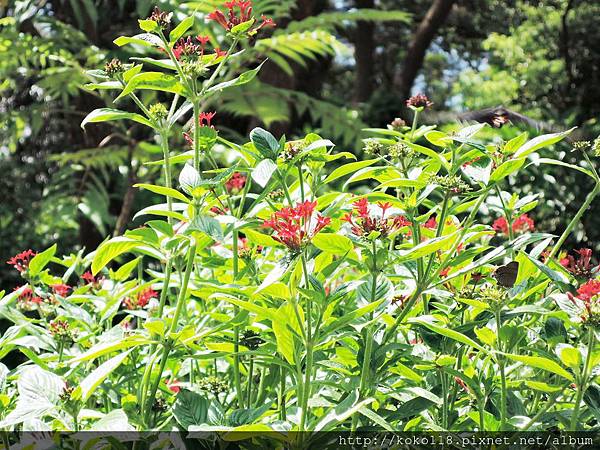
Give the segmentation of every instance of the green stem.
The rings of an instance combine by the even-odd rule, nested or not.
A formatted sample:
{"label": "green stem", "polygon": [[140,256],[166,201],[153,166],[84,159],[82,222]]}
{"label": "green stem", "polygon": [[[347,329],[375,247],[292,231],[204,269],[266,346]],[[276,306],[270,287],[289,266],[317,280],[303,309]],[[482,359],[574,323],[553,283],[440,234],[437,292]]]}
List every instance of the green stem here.
{"label": "green stem", "polygon": [[[234,327],[234,352],[233,359],[234,383],[236,391],[236,396],[239,408],[244,408],[243,391],[241,383],[239,347],[240,337],[240,327],[236,324]],[[233,281],[236,282],[238,274],[239,268],[238,241],[238,230],[234,228],[233,235]],[[239,307],[234,304],[234,318],[239,314]]]}
{"label": "green stem", "polygon": [[[310,294],[307,299],[306,324],[306,333],[305,337],[306,343],[306,365],[302,391],[300,426],[300,432],[305,431],[307,415],[308,415],[308,404],[311,392],[311,384],[313,360],[313,341],[311,317],[312,317],[312,299]],[[308,270],[307,270],[305,253],[301,253],[301,261],[303,270],[306,290],[310,287]]]}
{"label": "green stem", "polygon": [[164,343],[164,348],[158,373],[150,392],[148,399],[145,405],[145,422],[148,423],[152,409],[156,396],[170,352],[173,347],[173,343],[170,337],[177,329],[179,317],[187,299],[187,291],[196,253],[196,245],[195,243],[190,246],[186,268],[179,296],[177,302],[172,322],[167,334],[167,339]]}
{"label": "green stem", "polygon": [[200,129],[199,119],[200,109],[198,100],[194,99],[193,102],[193,126],[194,136],[193,143],[194,157],[193,164],[194,162],[194,167],[199,174],[200,172],[200,160],[199,137],[199,127]]}
{"label": "green stem", "polygon": [[280,420],[285,421],[287,420],[286,413],[286,409],[285,394],[286,386],[285,382],[286,380],[284,368],[280,366],[280,384],[279,389],[278,400],[279,414]]}
{"label": "green stem", "polygon": [[500,374],[501,382],[500,416],[500,427],[499,431],[504,431],[507,417],[507,397],[506,380],[504,362],[504,358],[501,354],[502,350],[501,331],[501,308],[497,307],[495,311],[495,316],[497,331],[497,344],[499,353],[497,355],[497,361]]}
{"label": "green stem", "polygon": [[549,260],[557,255],[562,246],[577,224],[594,199],[600,192],[600,181],[597,180],[594,189],[588,194],[584,203],[578,211],[570,222],[565,230],[561,235],[559,239],[552,249],[547,259]]}
{"label": "green stem", "polygon": [[[170,161],[170,153],[168,143],[168,134],[164,131],[159,134],[161,143],[161,147],[163,152],[164,164],[164,179],[165,187],[172,189],[172,183]],[[167,196],[167,202],[168,210],[171,214],[173,211],[172,202],[172,198],[169,196]],[[168,223],[172,226],[173,218],[169,215],[167,218]]]}
{"label": "green stem", "polygon": [[414,134],[416,130],[418,121],[418,110],[414,110],[414,114],[411,128],[410,135],[410,139],[412,142],[414,138]]}
{"label": "green stem", "polygon": [[591,325],[588,328],[588,343],[586,359],[580,381],[577,386],[577,393],[574,410],[571,419],[569,431],[577,431],[578,427],[578,422],[583,395],[587,387],[587,384],[589,380],[589,369],[595,341],[594,331]]}
{"label": "green stem", "polygon": [[[363,361],[361,371],[359,387],[359,392],[361,397],[368,395],[368,388],[369,378],[371,374],[371,358],[374,338],[372,325],[370,323],[365,329],[365,349],[363,357]],[[373,265],[371,269],[372,282],[371,297],[371,303],[376,301],[377,276],[378,276],[377,262],[376,255],[377,255],[376,240],[373,240],[372,245],[372,251]],[[355,413],[352,419],[351,431],[356,431],[358,424],[359,414]]]}

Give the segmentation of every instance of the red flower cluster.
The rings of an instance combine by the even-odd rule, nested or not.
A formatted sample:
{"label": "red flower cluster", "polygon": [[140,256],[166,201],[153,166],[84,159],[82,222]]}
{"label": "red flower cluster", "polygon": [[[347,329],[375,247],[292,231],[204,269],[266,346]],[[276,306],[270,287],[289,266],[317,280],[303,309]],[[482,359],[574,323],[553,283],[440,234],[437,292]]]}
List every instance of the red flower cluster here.
{"label": "red flower cluster", "polygon": [[[211,123],[212,120],[216,114],[216,112],[200,112],[198,119],[198,124],[201,128],[205,126],[214,128]],[[183,132],[183,136],[187,143],[191,146],[194,144],[193,137],[188,133]]]}
{"label": "red flower cluster", "polygon": [[587,248],[583,248],[575,251],[579,256],[576,260],[572,255],[568,255],[564,258],[560,259],[560,264],[570,273],[577,278],[589,279],[593,277],[596,268],[591,265],[592,250]]}
{"label": "red flower cluster", "polygon": [[436,216],[431,216],[424,224],[423,226],[426,228],[434,230],[437,228],[437,221]]}
{"label": "red flower cluster", "polygon": [[150,300],[158,297],[158,293],[151,288],[148,288],[140,292],[139,292],[135,298],[125,298],[123,302],[124,306],[129,310],[141,309],[147,306]]}
{"label": "red flower cluster", "polygon": [[33,257],[36,256],[36,252],[29,249],[18,254],[13,257],[7,261],[7,264],[11,265],[17,270],[22,273],[27,271],[30,262]]}
{"label": "red flower cluster", "polygon": [[302,203],[298,203],[294,208],[288,207],[283,208],[272,215],[270,219],[264,221],[263,226],[270,228],[274,231],[273,238],[288,247],[289,251],[298,252],[319,232],[330,223],[331,219],[315,212],[317,201],[311,202],[308,200]]}
{"label": "red flower cluster", "polygon": [[427,108],[433,105],[433,104],[426,95],[420,93],[410,97],[406,102],[407,107],[420,108]]}
{"label": "red flower cluster", "polygon": [[599,299],[600,291],[600,281],[596,280],[590,280],[578,288],[577,293],[577,297],[570,293],[567,294],[570,300],[577,305],[577,300],[583,303],[584,309],[580,318],[585,322],[593,322],[593,324],[598,325],[600,320],[600,303]]}
{"label": "red flower cluster", "polygon": [[55,294],[60,296],[65,297],[67,296],[71,288],[71,287],[65,284],[59,283],[61,284],[56,284],[51,286],[52,289]]}
{"label": "red flower cluster", "polygon": [[[43,300],[42,298],[36,295],[31,287],[27,286],[21,292],[18,296],[18,300],[19,306],[25,309],[32,309],[36,305],[41,304]],[[15,291],[21,288],[22,287],[16,287]]]}
{"label": "red flower cluster", "polygon": [[[526,214],[521,214],[512,224],[512,231],[516,233],[523,233],[529,231],[533,231],[535,227],[534,221]],[[504,217],[500,217],[493,222],[492,227],[495,231],[499,233],[508,234],[509,226],[505,218]]]}
{"label": "red flower cluster", "polygon": [[171,380],[165,380],[165,384],[170,391],[176,394],[180,392],[181,388],[180,387],[179,382],[176,378]]}
{"label": "red flower cluster", "polygon": [[86,271],[81,277],[81,279],[86,283],[84,284],[90,285],[94,288],[96,289],[100,288],[102,282],[103,282],[104,278],[102,277],[96,277],[90,272],[92,271]]}
{"label": "red flower cluster", "polygon": [[412,225],[404,216],[392,216],[386,217],[386,211],[393,206],[389,203],[378,202],[377,205],[381,210],[381,216],[372,215],[369,208],[371,206],[366,198],[362,198],[353,203],[353,209],[352,213],[348,213],[343,216],[342,220],[348,222],[351,226],[352,233],[360,237],[365,237],[374,232],[380,232],[380,237],[385,238],[402,227]]}
{"label": "red flower cluster", "polygon": [[234,172],[231,178],[225,183],[225,187],[228,192],[236,194],[242,190],[246,184],[247,178],[243,173],[239,172]]}
{"label": "red flower cluster", "polygon": [[[216,10],[207,16],[208,20],[213,20],[220,24],[225,30],[230,31],[235,26],[253,19],[252,12],[252,1],[248,0],[244,1],[238,0],[234,0],[223,3],[226,9],[227,7],[227,17],[221,10]],[[262,23],[250,31],[256,32],[265,27],[270,26],[275,26],[274,20],[261,15]]]}

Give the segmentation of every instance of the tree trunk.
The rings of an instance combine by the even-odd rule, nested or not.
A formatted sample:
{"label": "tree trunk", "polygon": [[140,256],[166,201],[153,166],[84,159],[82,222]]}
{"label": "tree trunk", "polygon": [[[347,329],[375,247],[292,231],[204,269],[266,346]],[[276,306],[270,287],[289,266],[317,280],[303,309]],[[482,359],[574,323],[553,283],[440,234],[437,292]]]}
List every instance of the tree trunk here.
{"label": "tree trunk", "polygon": [[456,0],[434,0],[432,4],[414,34],[408,48],[402,69],[397,78],[396,85],[399,93],[404,100],[410,96],[411,90],[418,73],[423,64],[426,52],[437,33],[446,20]]}
{"label": "tree trunk", "polygon": [[[365,102],[370,98],[375,86],[374,71],[374,55],[375,45],[374,34],[375,26],[373,22],[362,21],[358,21],[354,35],[354,40],[356,71],[354,99],[357,102]],[[374,0],[356,0],[356,7],[359,9],[374,8]]]}

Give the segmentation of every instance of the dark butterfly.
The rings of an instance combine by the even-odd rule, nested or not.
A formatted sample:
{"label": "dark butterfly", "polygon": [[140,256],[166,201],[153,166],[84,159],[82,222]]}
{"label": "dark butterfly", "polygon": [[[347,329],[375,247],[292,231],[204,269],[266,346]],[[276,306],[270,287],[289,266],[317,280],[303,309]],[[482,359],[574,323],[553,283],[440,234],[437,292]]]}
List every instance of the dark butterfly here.
{"label": "dark butterfly", "polygon": [[500,286],[507,288],[512,288],[516,282],[519,266],[519,262],[513,261],[503,266],[498,267],[493,274],[493,276],[497,281]]}

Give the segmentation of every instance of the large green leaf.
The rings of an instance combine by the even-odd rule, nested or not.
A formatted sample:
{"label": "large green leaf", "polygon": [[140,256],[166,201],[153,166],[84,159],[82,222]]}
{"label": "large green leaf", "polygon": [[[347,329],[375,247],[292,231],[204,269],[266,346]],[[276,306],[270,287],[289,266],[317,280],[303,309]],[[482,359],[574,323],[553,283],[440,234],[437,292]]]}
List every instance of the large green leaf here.
{"label": "large green leaf", "polygon": [[520,362],[528,366],[544,370],[553,373],[562,377],[568,380],[572,381],[574,380],[573,375],[568,372],[556,362],[549,359],[545,357],[533,356],[528,356],[512,354],[505,354],[506,357],[514,361]]}
{"label": "large green leaf", "polygon": [[152,128],[153,124],[146,118],[140,114],[123,111],[111,108],[100,108],[94,110],[87,115],[81,123],[81,127],[84,128],[87,123],[91,123],[129,119]]}
{"label": "large green leaf", "polygon": [[132,93],[137,89],[146,89],[181,94],[185,94],[185,88],[175,76],[159,72],[145,72],[134,76],[129,81],[119,96],[114,100],[117,101]]}
{"label": "large green leaf", "polygon": [[80,400],[85,403],[99,386],[114,370],[120,366],[123,361],[127,358],[131,350],[129,350],[118,355],[101,364],[81,381],[79,385],[73,393],[72,398]]}
{"label": "large green leaf", "polygon": [[36,276],[45,268],[47,264],[51,261],[55,254],[57,249],[57,245],[55,244],[49,248],[33,257],[29,263],[29,274],[32,276]]}
{"label": "large green leaf", "polygon": [[145,244],[142,241],[136,240],[121,236],[109,240],[101,244],[96,251],[91,266],[92,273],[95,275],[107,265],[112,260],[122,254],[140,247]]}
{"label": "large green leaf", "polygon": [[316,247],[323,251],[338,255],[344,255],[353,249],[352,241],[348,237],[333,233],[319,233],[313,237],[312,242]]}

